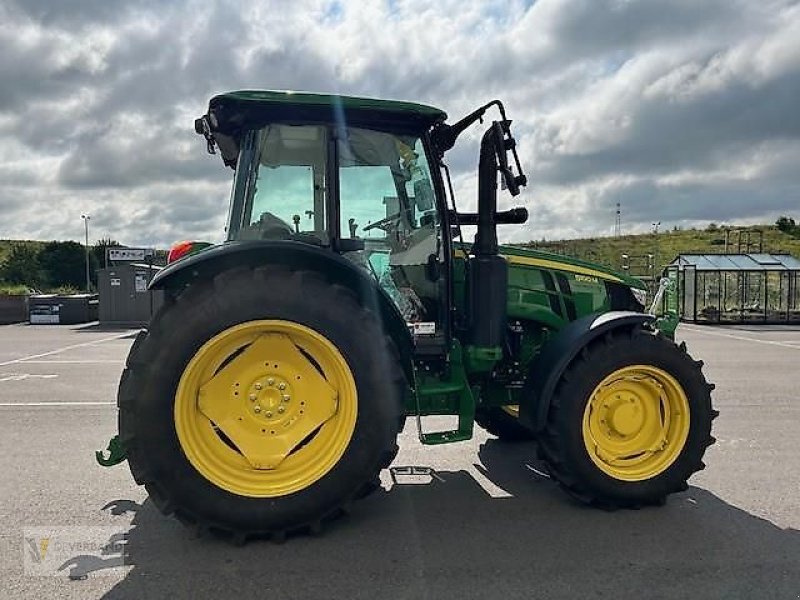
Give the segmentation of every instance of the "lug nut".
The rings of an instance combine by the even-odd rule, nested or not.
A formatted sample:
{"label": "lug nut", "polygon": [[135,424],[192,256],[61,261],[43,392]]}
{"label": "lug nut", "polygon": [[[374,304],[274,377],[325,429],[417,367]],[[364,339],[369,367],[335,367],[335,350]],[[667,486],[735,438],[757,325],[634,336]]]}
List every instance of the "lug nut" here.
{"label": "lug nut", "polygon": [[274,380],[273,378],[269,378],[267,379],[267,383],[269,386],[273,386],[274,384]]}
{"label": "lug nut", "polygon": [[277,409],[279,414],[280,412],[281,414],[285,412],[285,408],[282,406],[281,406]]}
{"label": "lug nut", "polygon": [[273,415],[274,414],[270,411],[267,411],[265,414],[265,415],[267,418],[271,418]]}
{"label": "lug nut", "polygon": [[290,396],[288,395],[284,395],[282,398],[282,399],[284,403],[288,403],[290,400]]}
{"label": "lug nut", "polygon": [[256,383],[254,387],[255,387],[256,390],[261,390],[262,388],[262,384],[260,383]]}
{"label": "lug nut", "polygon": [[261,408],[259,405],[256,405],[254,408],[254,412],[256,413],[260,413],[262,409]]}
{"label": "lug nut", "polygon": [[249,396],[250,401],[255,401],[257,399],[257,395],[253,393],[252,392]]}
{"label": "lug nut", "polygon": [[281,390],[285,390],[286,386],[286,384],[284,383],[280,383],[278,387],[280,391]]}

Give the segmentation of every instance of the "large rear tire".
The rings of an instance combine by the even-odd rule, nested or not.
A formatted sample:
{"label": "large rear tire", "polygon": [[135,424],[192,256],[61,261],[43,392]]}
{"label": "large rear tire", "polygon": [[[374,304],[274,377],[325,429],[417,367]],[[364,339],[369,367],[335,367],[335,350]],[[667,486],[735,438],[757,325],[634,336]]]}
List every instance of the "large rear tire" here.
{"label": "large rear tire", "polygon": [[324,522],[348,510],[353,502],[379,487],[379,471],[390,464],[397,452],[396,437],[401,424],[405,384],[394,343],[385,336],[378,317],[360,303],[352,290],[327,282],[319,273],[274,267],[232,269],[216,276],[213,280],[192,285],[160,311],[147,331],[142,332],[131,349],[118,394],[120,432],[135,481],[144,485],[158,509],[190,525],[241,542],[252,536],[281,539],[288,533],[319,530]]}
{"label": "large rear tire", "polygon": [[702,460],[706,448],[716,440],[710,435],[712,421],[718,413],[712,408],[710,393],[714,386],[707,383],[701,371],[702,362],[692,360],[685,350],[685,345],[678,346],[656,332],[641,327],[607,335],[592,343],[567,367],[556,388],[545,429],[538,437],[539,452],[554,479],[571,494],[584,502],[608,508],[662,504],[669,494],[686,490],[688,477],[705,467]]}

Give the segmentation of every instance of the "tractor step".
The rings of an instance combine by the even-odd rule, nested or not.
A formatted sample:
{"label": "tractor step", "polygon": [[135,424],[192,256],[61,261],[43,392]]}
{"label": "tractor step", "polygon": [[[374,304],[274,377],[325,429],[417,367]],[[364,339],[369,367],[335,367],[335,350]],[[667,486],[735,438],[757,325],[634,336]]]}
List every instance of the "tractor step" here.
{"label": "tractor step", "polygon": [[469,387],[465,387],[460,390],[459,397],[459,401],[458,424],[456,429],[431,432],[424,432],[422,424],[421,412],[418,407],[416,418],[418,433],[418,438],[423,445],[436,445],[470,440],[472,438],[475,416],[475,408],[473,391]]}
{"label": "tractor step", "polygon": [[[436,445],[464,441],[472,438],[475,415],[476,398],[479,394],[479,390],[471,388],[465,374],[463,363],[463,355],[461,345],[456,341],[451,348],[449,377],[436,382],[426,381],[424,385],[415,386],[416,414],[418,436],[421,443],[427,445]],[[423,412],[420,405],[420,397],[431,397],[434,396],[456,396],[458,423],[457,429],[434,432],[423,432],[421,418]]]}
{"label": "tractor step", "polygon": [[429,445],[436,445],[464,441],[471,439],[473,433],[472,429],[459,429],[454,430],[426,433],[420,432],[419,437],[422,444]]}
{"label": "tractor step", "polygon": [[432,433],[421,433],[419,437],[420,441],[427,446],[435,446],[438,444],[448,444],[452,442],[464,442],[472,438],[472,430],[453,429],[449,431],[436,431]]}

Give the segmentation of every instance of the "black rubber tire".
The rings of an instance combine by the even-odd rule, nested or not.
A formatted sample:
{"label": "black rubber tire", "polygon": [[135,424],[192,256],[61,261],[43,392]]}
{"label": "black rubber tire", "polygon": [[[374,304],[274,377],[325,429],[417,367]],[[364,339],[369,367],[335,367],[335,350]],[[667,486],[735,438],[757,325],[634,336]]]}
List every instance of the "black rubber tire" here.
{"label": "black rubber tire", "polygon": [[499,407],[485,407],[476,410],[475,422],[481,427],[489,433],[497,437],[500,441],[507,442],[520,442],[531,441],[535,439],[535,435],[532,431],[520,424],[519,420],[515,417]]}
{"label": "black rubber tire", "polygon": [[[396,438],[403,419],[403,397],[406,387],[396,348],[385,334],[377,316],[360,304],[352,290],[328,282],[318,273],[271,266],[227,270],[210,281],[193,284],[161,309],[147,330],[140,333],[130,352],[118,391],[119,429],[135,482],[144,485],[155,505],[165,514],[173,513],[180,521],[239,543],[252,537],[281,539],[296,532],[319,532],[324,522],[349,510],[353,502],[380,487],[379,471],[389,466],[397,452]],[[239,323],[268,318],[298,322],[317,331],[329,339],[343,355],[354,376],[358,394],[358,412],[354,433],[341,459],[324,477],[302,490],[285,496],[261,499],[237,495],[214,485],[197,472],[182,452],[175,429],[173,411],[176,388],[185,367],[200,346],[216,334]]]}
{"label": "black rubber tire", "polygon": [[[551,404],[545,429],[538,437],[539,457],[545,461],[553,478],[569,493],[583,502],[605,508],[637,508],[642,506],[663,504],[669,494],[686,490],[688,477],[706,467],[702,460],[705,450],[716,440],[710,435],[712,422],[718,413],[712,407],[710,393],[715,386],[706,382],[701,370],[703,363],[692,359],[685,350],[685,343],[678,346],[657,332],[638,327],[619,332],[610,333],[586,347],[564,372],[558,384]],[[623,481],[607,475],[592,462],[583,442],[582,423],[585,407],[593,390],[610,373],[622,367],[636,364],[656,365],[675,377],[687,394],[690,412],[690,425],[687,440],[677,459],[665,470],[653,478],[641,481]]]}

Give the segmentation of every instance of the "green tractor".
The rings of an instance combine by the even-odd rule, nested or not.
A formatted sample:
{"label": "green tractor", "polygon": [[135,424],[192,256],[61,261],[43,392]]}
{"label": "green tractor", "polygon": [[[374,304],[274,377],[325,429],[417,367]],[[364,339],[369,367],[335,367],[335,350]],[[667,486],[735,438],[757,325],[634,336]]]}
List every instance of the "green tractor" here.
{"label": "green tractor", "polygon": [[[475,422],[502,440],[532,440],[553,479],[575,497],[598,507],[633,507],[663,503],[668,494],[687,489],[687,479],[702,466],[715,412],[701,366],[672,340],[675,321],[645,312],[643,283],[596,265],[532,250],[498,245],[497,225],[525,223],[526,209],[497,210],[498,181],[514,197],[526,183],[503,104],[494,100],[451,125],[442,110],[414,103],[289,92],[245,91],[217,95],[194,127],[234,173],[225,242],[198,250],[191,242],[174,247],[168,264],[150,285],[165,292],[165,304],[133,344],[119,388],[119,434],[110,463],[127,457],[133,476],[160,510],[198,528],[241,541],[253,536],[281,538],[288,533],[314,531],[380,486],[379,475],[397,456],[397,437],[409,416],[415,416],[423,445],[470,440]],[[444,158],[462,132],[492,109],[500,115],[483,133],[479,152],[477,213],[458,212]],[[420,416],[456,415],[458,425],[452,430],[423,432]],[[461,227],[476,227],[473,243],[463,242]]]}

